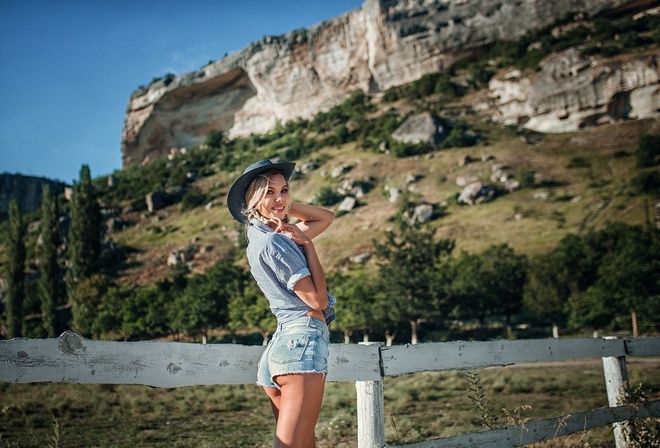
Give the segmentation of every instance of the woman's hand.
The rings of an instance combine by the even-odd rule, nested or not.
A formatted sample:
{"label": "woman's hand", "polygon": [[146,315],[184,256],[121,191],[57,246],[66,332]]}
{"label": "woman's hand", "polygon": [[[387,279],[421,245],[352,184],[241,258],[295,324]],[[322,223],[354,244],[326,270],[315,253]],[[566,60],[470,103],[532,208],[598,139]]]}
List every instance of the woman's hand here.
{"label": "woman's hand", "polygon": [[297,225],[293,224],[286,223],[281,220],[277,218],[272,219],[276,224],[275,233],[281,233],[288,237],[298,245],[303,246],[311,242],[311,240]]}

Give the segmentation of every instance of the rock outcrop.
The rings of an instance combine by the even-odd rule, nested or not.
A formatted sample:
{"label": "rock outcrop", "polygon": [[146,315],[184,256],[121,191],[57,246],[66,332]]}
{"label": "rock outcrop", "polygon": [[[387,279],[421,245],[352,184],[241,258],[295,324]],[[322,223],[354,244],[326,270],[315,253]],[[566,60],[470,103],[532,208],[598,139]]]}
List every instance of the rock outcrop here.
{"label": "rock outcrop", "polygon": [[660,51],[628,55],[610,59],[585,58],[577,50],[572,48],[563,52],[550,55],[541,64],[541,69],[537,72],[524,73],[518,70],[511,70],[491,80],[489,87],[496,110],[492,115],[494,120],[506,124],[520,125],[529,129],[544,132],[564,132],[575,131],[590,125],[607,123],[626,118],[645,118],[660,116]]}
{"label": "rock outcrop", "polygon": [[267,132],[279,121],[284,122],[299,117],[308,118],[341,102],[356,88],[372,93],[410,82],[428,73],[444,70],[495,40],[515,40],[531,30],[546,26],[580,11],[590,17],[607,10],[652,2],[648,0],[500,0],[366,0],[361,8],[307,29],[293,31],[285,35],[267,37],[196,71],[179,76],[168,76],[134,92],[130,97],[122,137],[123,166],[127,166],[165,155],[173,147],[189,147],[203,143],[210,130],[226,132],[229,137]]}
{"label": "rock outcrop", "polygon": [[23,214],[38,210],[41,206],[43,187],[49,184],[52,195],[58,195],[64,192],[65,184],[42,177],[27,176],[20,174],[0,173],[0,222],[4,220],[8,215],[8,208],[11,200],[16,200],[20,211]]}

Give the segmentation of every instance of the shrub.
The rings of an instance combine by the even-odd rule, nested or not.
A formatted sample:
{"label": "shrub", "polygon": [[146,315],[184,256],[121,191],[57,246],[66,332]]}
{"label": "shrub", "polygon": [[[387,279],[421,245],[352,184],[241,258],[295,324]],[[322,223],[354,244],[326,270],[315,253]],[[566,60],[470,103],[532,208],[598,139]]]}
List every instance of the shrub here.
{"label": "shrub", "polygon": [[535,186],[535,175],[533,171],[528,169],[522,168],[517,168],[514,175],[520,184],[520,188],[531,188]]}
{"label": "shrub", "polygon": [[464,147],[473,146],[477,141],[477,135],[469,130],[467,124],[460,122],[453,125],[442,145],[444,148],[457,147]]}
{"label": "shrub", "polygon": [[649,172],[644,172],[639,174],[632,179],[632,185],[634,189],[641,193],[653,194],[660,192],[660,173],[657,171],[651,171]]}
{"label": "shrub", "polygon": [[321,206],[331,206],[337,203],[343,199],[343,196],[329,187],[322,187],[316,195],[313,202]]}
{"label": "shrub", "polygon": [[637,162],[637,166],[641,168],[653,166],[657,164],[657,160],[660,155],[660,135],[643,135],[639,139],[635,154]]}
{"label": "shrub", "polygon": [[197,207],[202,205],[208,201],[206,195],[194,189],[192,189],[185,193],[181,201],[181,210],[186,211]]}

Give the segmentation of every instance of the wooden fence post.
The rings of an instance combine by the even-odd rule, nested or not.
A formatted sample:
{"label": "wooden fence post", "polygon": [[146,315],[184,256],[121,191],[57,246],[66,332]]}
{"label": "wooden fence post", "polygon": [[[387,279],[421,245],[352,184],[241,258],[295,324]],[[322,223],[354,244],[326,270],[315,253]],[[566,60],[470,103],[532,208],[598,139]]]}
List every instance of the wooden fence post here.
{"label": "wooden fence post", "polygon": [[[384,422],[384,395],[382,373],[381,374],[381,379],[376,381],[356,381],[357,401],[358,435],[358,448],[383,448],[385,445]],[[374,345],[383,346],[383,342],[364,342],[359,345]]]}
{"label": "wooden fence post", "polygon": [[[612,357],[603,357],[602,360],[609,406],[614,407],[623,405],[627,403],[630,396],[630,391],[625,356],[614,356]],[[629,446],[627,434],[630,429],[627,422],[613,423],[613,429],[615,440],[616,448],[628,448]],[[606,337],[603,339],[618,339],[615,337]]]}

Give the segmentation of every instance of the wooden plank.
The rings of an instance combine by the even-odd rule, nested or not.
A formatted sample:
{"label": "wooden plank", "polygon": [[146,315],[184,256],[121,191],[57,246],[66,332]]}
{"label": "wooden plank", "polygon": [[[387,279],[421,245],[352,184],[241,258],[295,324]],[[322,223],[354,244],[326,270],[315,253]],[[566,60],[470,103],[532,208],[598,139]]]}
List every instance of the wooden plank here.
{"label": "wooden plank", "polygon": [[[21,339],[0,342],[0,381],[28,383],[33,382],[66,382],[90,384],[139,384],[157,387],[177,387],[195,385],[228,384],[249,384],[255,382],[257,366],[264,347],[227,344],[202,344],[167,342],[122,342],[89,340],[73,332],[66,332],[58,338],[37,340]],[[331,344],[330,351],[328,381],[351,381],[380,379],[378,347],[348,346],[341,344]]]}
{"label": "wooden plank", "polygon": [[654,338],[645,338],[625,339],[627,354],[631,356],[660,356],[660,338],[656,337]]}
{"label": "wooden plank", "polygon": [[607,407],[589,411],[561,416],[552,419],[533,421],[520,425],[473,433],[449,438],[429,440],[424,442],[398,446],[391,446],[387,448],[471,448],[475,447],[488,448],[518,447],[580,432],[597,427],[608,425],[633,418],[660,417],[660,401],[611,408]]}
{"label": "wooden plank", "polygon": [[242,384],[256,381],[256,367],[263,347],[224,344],[220,345],[146,341],[142,342],[123,342],[90,340],[72,332],[66,332],[57,338],[39,340],[17,339],[0,343],[0,380],[12,382],[66,382],[90,384],[139,384],[160,387],[174,387],[209,384]]}
{"label": "wooden plank", "polygon": [[563,339],[517,340],[513,341],[503,340],[480,342],[467,342],[463,341],[386,347],[381,348],[384,376],[396,376],[423,371],[464,370],[494,366],[501,366],[531,362],[552,362],[569,359],[592,357],[625,356],[625,345],[623,340],[610,340],[596,338],[592,339]]}
{"label": "wooden plank", "polygon": [[378,381],[382,380],[380,363],[379,345],[330,344],[330,351],[328,361],[328,381]]}

